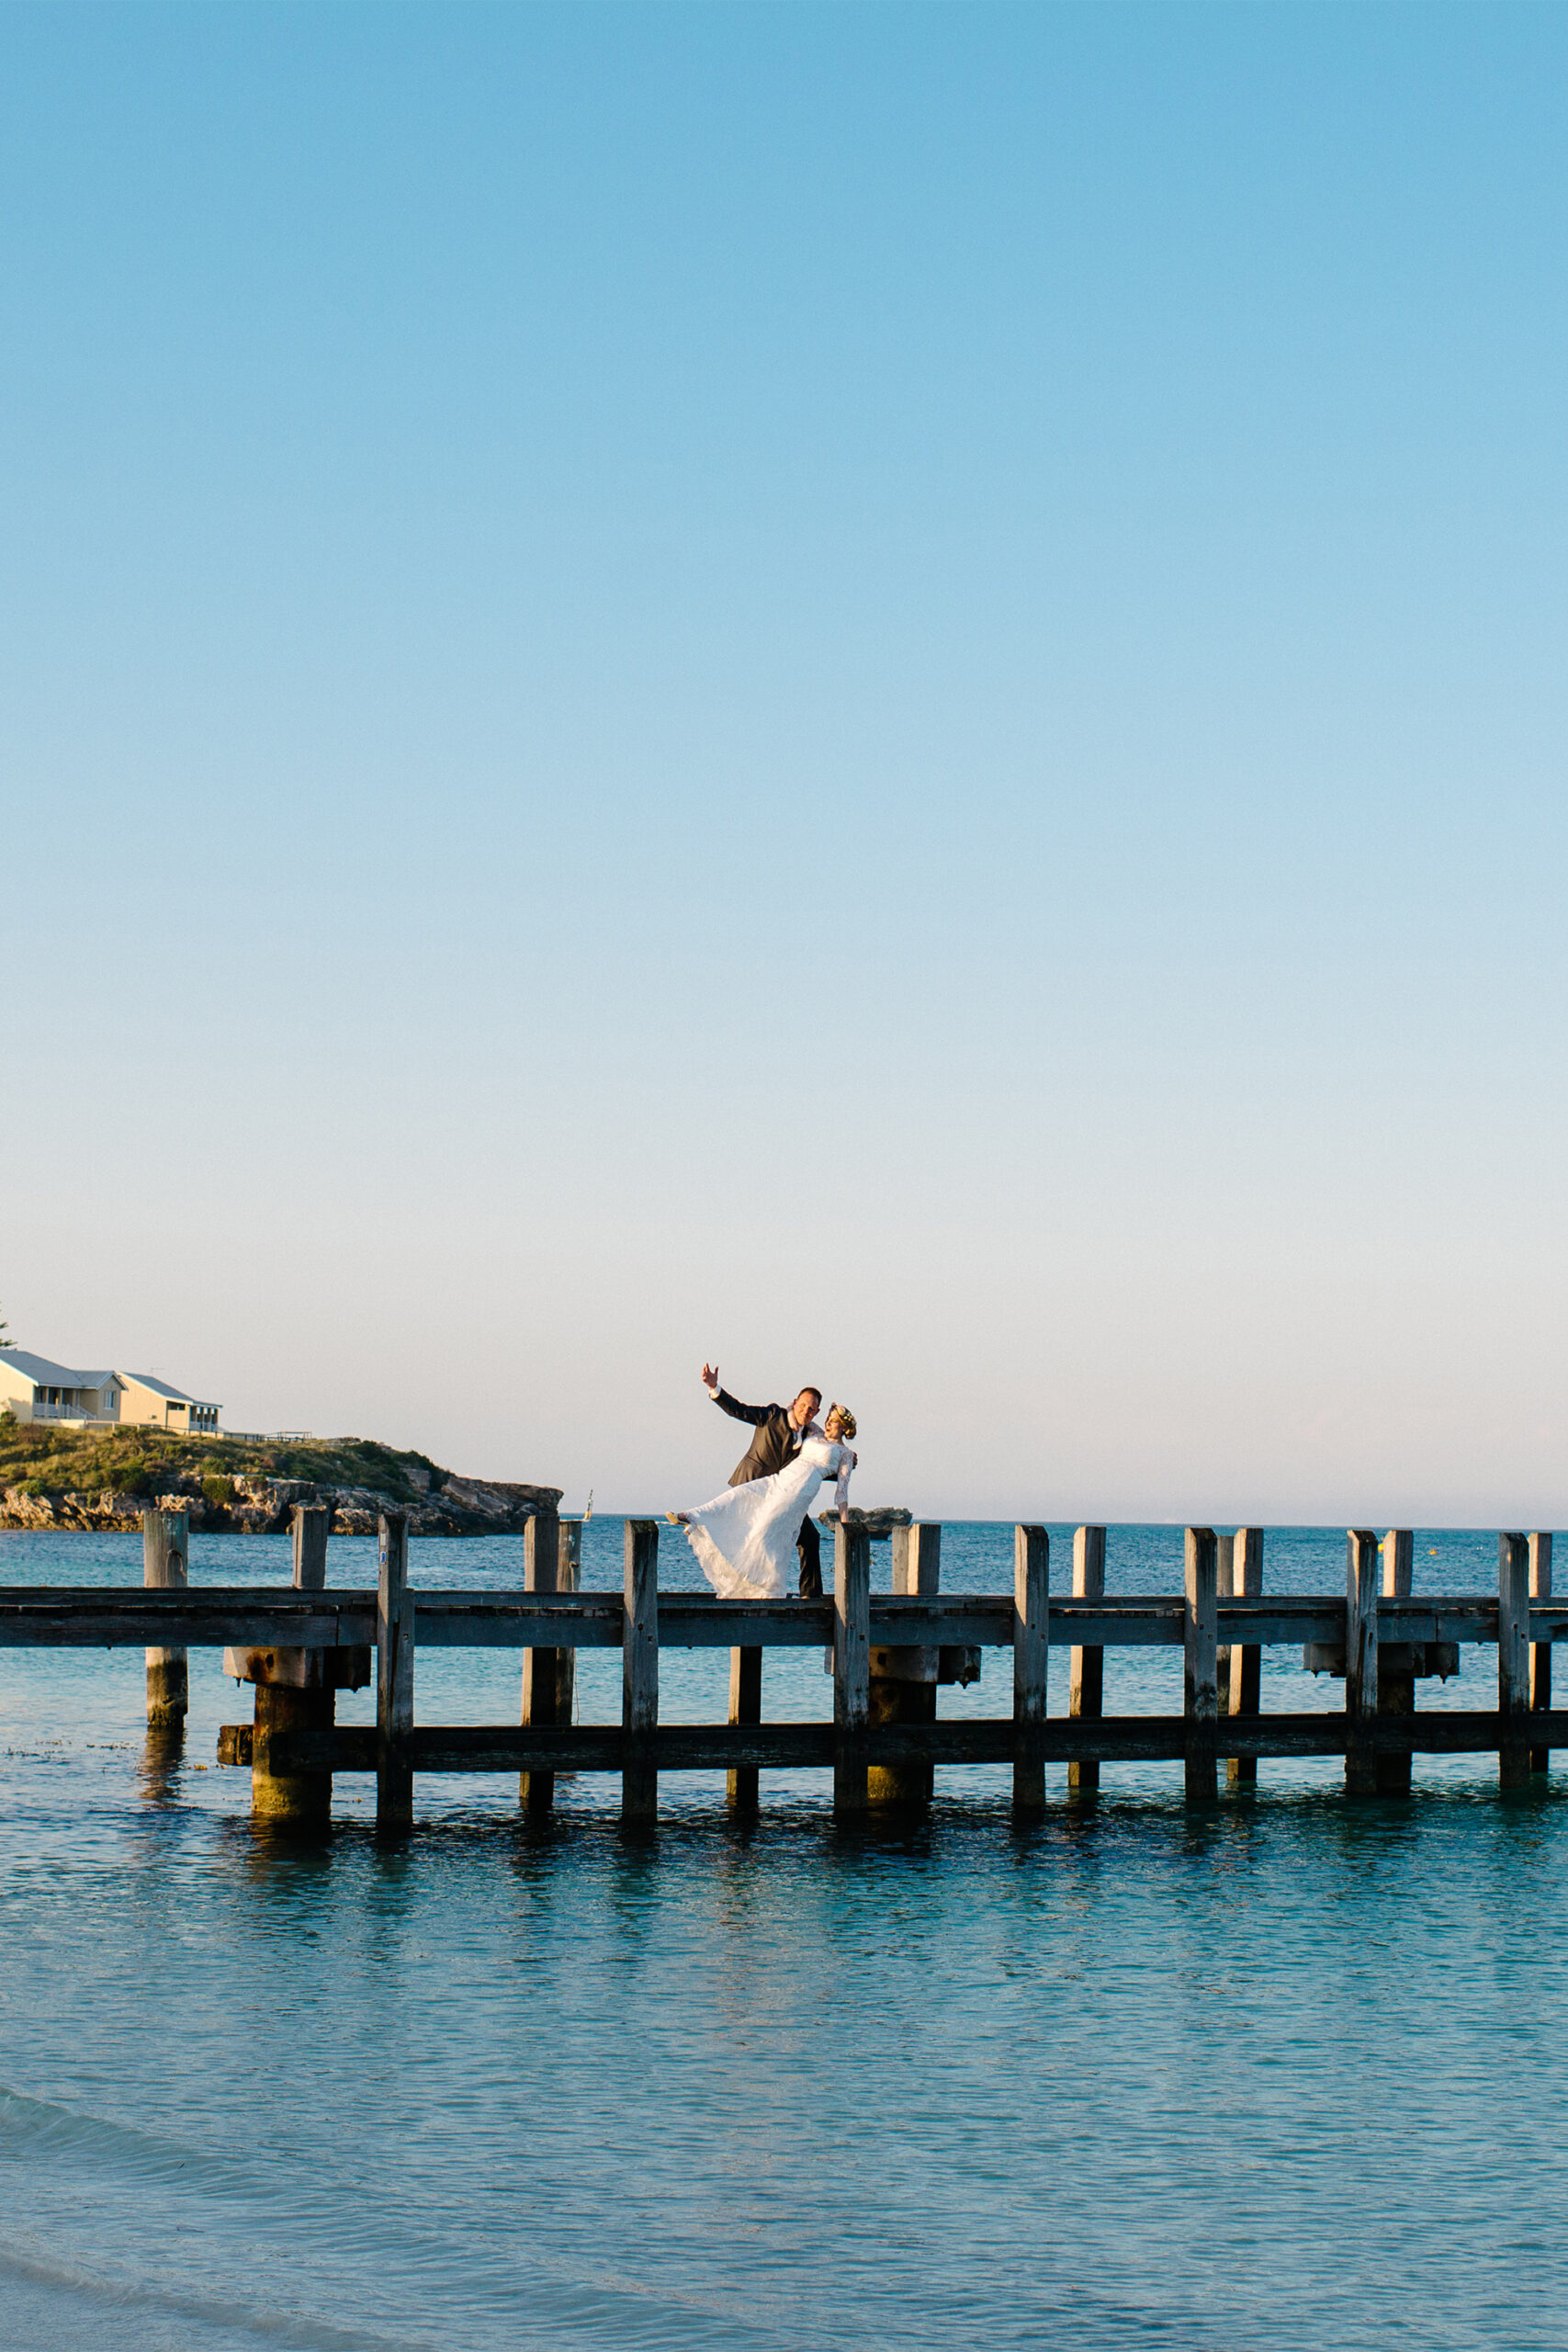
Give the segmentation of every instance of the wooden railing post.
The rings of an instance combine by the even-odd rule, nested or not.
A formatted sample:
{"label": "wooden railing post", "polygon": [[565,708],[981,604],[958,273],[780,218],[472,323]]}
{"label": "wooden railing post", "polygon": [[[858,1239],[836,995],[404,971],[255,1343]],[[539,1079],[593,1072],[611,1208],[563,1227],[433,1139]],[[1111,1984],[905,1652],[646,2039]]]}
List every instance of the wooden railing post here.
{"label": "wooden railing post", "polygon": [[1043,1525],[1016,1524],[1013,1632],[1013,1810],[1021,1818],[1043,1814],[1045,1803],[1043,1744],[1048,1689],[1049,1543]]}
{"label": "wooden railing post", "polygon": [[[1415,1713],[1416,1651],[1409,1644],[1382,1642],[1379,1649],[1378,1713],[1384,1717],[1409,1717]],[[1404,1600],[1411,1597],[1413,1577],[1413,1530],[1388,1530],[1382,1544],[1382,1598]],[[1375,1763],[1377,1792],[1382,1795],[1409,1794],[1412,1783],[1412,1754],[1405,1752],[1379,1752]]]}
{"label": "wooden railing post", "polygon": [[868,1809],[867,1732],[869,1714],[869,1619],[870,1536],[863,1527],[840,1521],[835,1529],[834,1614],[834,1812],[840,1820],[863,1815]]}
{"label": "wooden railing post", "polygon": [[414,1669],[414,1608],[408,1583],[408,1540],[406,1514],[399,1512],[381,1513],[378,1524],[377,1780],[377,1830],[382,1834],[402,1834],[412,1826],[412,1776],[410,1744],[413,1724]]}
{"label": "wooden railing post", "polygon": [[627,1520],[625,1530],[623,1655],[623,1722],[622,1818],[625,1823],[650,1823],[657,1818],[658,1776],[649,1736],[657,1728],[659,1714],[658,1527],[651,1520]]}
{"label": "wooden railing post", "polygon": [[[1230,1717],[1257,1721],[1261,1708],[1261,1646],[1253,1643],[1234,1643],[1229,1645],[1227,1676],[1219,1694],[1220,1711]],[[1260,1527],[1237,1528],[1231,1542],[1230,1597],[1239,1600],[1260,1600],[1263,1590],[1264,1531]],[[1227,1781],[1233,1785],[1256,1785],[1258,1765],[1256,1756],[1230,1757],[1226,1759]]]}
{"label": "wooden railing post", "polygon": [[[1074,1645],[1069,1650],[1069,1717],[1100,1720],[1103,1713],[1103,1646],[1100,1645]],[[1102,1526],[1082,1525],[1075,1531],[1071,1593],[1075,1600],[1099,1601],[1104,1597],[1106,1529]],[[1087,1794],[1100,1790],[1101,1770],[1098,1759],[1073,1759],[1067,1765],[1067,1786],[1070,1792]]]}
{"label": "wooden railing post", "polygon": [[1372,1735],[1378,1712],[1379,1668],[1379,1590],[1381,1580],[1381,1548],[1374,1533],[1352,1529],[1347,1534],[1346,1671],[1347,1757],[1345,1784],[1348,1795],[1378,1793],[1377,1752]]}
{"label": "wooden railing post", "polygon": [[[1532,1532],[1529,1537],[1529,1592],[1531,1600],[1545,1603],[1551,1599],[1552,1535],[1549,1532]],[[1546,1713],[1551,1708],[1551,1645],[1548,1642],[1533,1643],[1530,1653],[1530,1712]],[[1550,1750],[1545,1747],[1531,1747],[1530,1770],[1543,1772],[1550,1769]]]}
{"label": "wooden railing post", "polygon": [[[521,1724],[528,1728],[553,1728],[557,1724],[559,1672],[557,1648],[525,1649],[523,1664]],[[558,1589],[561,1529],[555,1510],[542,1509],[528,1519],[525,1530],[524,1586],[528,1592],[553,1593]],[[525,1770],[519,1775],[519,1800],[524,1810],[533,1815],[547,1815],[554,1806],[555,1773]]]}
{"label": "wooden railing post", "polygon": [[[159,1507],[142,1511],[144,1587],[162,1589],[188,1587],[188,1511],[186,1507]],[[187,1652],[183,1648],[148,1646],[145,1652],[146,1716],[148,1728],[166,1735],[183,1732],[188,1703]]]}
{"label": "wooden railing post", "polygon": [[1528,1786],[1530,1769],[1529,1733],[1529,1545],[1525,1533],[1506,1532],[1499,1534],[1498,1649],[1498,1702],[1500,1720],[1499,1783],[1504,1789]]}
{"label": "wooden railing post", "polygon": [[[880,1645],[870,1652],[868,1717],[870,1724],[928,1724],[935,1722],[940,1652],[935,1646]],[[935,1598],[940,1590],[941,1525],[923,1522],[892,1529],[892,1591],[898,1596]],[[901,1805],[929,1804],[934,1790],[934,1767],[929,1758],[869,1768],[868,1794],[870,1804]]]}
{"label": "wooden railing post", "polygon": [[1184,1712],[1186,1727],[1185,1792],[1188,1802],[1209,1803],[1216,1796],[1217,1645],[1217,1542],[1212,1529],[1188,1527],[1185,1532]]}

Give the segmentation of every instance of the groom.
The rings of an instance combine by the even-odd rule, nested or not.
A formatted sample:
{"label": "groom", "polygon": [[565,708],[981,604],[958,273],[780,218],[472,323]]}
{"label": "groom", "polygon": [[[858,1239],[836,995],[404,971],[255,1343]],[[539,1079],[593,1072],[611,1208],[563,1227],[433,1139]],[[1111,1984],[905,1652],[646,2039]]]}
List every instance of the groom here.
{"label": "groom", "polygon": [[[807,1437],[822,1435],[814,1417],[821,1403],[821,1391],[814,1387],[802,1388],[787,1409],[777,1404],[752,1407],[738,1401],[720,1387],[716,1370],[705,1363],[701,1377],[711,1397],[728,1415],[753,1426],[756,1433],[747,1453],[728,1482],[731,1487],[777,1474],[795,1457]],[[803,1519],[797,1540],[800,1596],[810,1599],[822,1598],[818,1532],[808,1513]]]}

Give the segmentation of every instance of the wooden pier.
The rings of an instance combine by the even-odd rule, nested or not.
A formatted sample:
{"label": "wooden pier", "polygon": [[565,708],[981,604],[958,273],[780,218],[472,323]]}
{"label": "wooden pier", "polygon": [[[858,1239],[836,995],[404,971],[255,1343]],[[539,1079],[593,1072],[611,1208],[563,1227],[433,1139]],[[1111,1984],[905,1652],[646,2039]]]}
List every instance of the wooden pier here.
{"label": "wooden pier", "polygon": [[[1568,1638],[1568,1602],[1551,1600],[1550,1534],[1501,1533],[1496,1597],[1412,1597],[1409,1531],[1348,1532],[1345,1595],[1265,1593],[1262,1531],[1186,1530],[1184,1593],[1114,1599],[1104,1595],[1104,1529],[1078,1530],[1069,1595],[1052,1596],[1046,1530],[1017,1526],[1012,1592],[942,1596],[937,1589],[941,1530],[852,1517],[834,1531],[834,1590],[828,1600],[746,1601],[659,1589],[657,1523],[626,1521],[623,1590],[579,1590],[581,1527],[542,1512],[526,1534],[522,1590],[418,1590],[409,1584],[406,1521],[381,1519],[377,1589],[330,1589],[322,1513],[296,1516],[293,1585],[274,1589],[188,1586],[183,1515],[148,1512],[143,1588],[0,1588],[0,1646],[146,1647],[149,1726],[178,1736],[190,1646],[221,1647],[226,1668],[255,1684],[255,1721],[220,1733],[220,1761],[252,1767],[254,1810],[277,1821],[321,1822],[335,1772],[375,1773],[378,1827],[395,1835],[412,1826],[415,1776],[434,1772],[514,1773],[527,1812],[548,1812],[558,1772],[619,1774],[624,1819],[652,1820],[661,1770],[723,1772],[732,1809],[750,1809],[763,1771],[830,1770],[835,1813],[850,1820],[879,1806],[926,1803],[941,1766],[1010,1765],[1014,1810],[1027,1817],[1043,1811],[1047,1764],[1067,1764],[1069,1797],[1091,1796],[1106,1763],[1180,1761],[1189,1803],[1213,1802],[1222,1761],[1235,1781],[1255,1780],[1258,1759],[1342,1756],[1350,1796],[1407,1792],[1413,1754],[1495,1753],[1502,1788],[1522,1787],[1568,1739],[1568,1712],[1551,1708],[1550,1645]],[[505,1647],[524,1654],[519,1723],[439,1726],[415,1721],[415,1668],[421,1650]],[[1103,1651],[1150,1645],[1182,1650],[1184,1704],[1179,1715],[1105,1716]],[[671,1646],[730,1652],[729,1722],[691,1726],[659,1721],[659,1654]],[[762,1653],[778,1647],[828,1650],[834,1681],[830,1722],[762,1721]],[[1266,1714],[1260,1708],[1259,1652],[1275,1644],[1300,1646],[1305,1663],[1345,1679],[1343,1712]],[[989,1718],[938,1720],[934,1692],[987,1648],[1011,1651],[1011,1713]],[[1497,1645],[1495,1709],[1421,1711],[1414,1702],[1419,1679],[1453,1671],[1462,1645]],[[619,1724],[573,1725],[570,1664],[585,1647],[620,1650],[624,1700]],[[334,1690],[367,1683],[375,1651],[376,1724],[336,1725]],[[1047,1716],[1050,1652],[1068,1650],[1068,1714]],[[872,1542],[893,1543],[893,1591],[870,1591]]]}

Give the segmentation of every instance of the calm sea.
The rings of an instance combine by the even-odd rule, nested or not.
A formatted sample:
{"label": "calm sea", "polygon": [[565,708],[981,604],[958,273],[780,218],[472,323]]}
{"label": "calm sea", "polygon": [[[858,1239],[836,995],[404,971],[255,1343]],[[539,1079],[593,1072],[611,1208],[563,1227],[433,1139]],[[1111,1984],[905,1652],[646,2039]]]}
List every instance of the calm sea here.
{"label": "calm sea", "polygon": [[[1071,1807],[1056,1770],[1045,1825],[1015,1831],[1000,1771],[952,1773],[919,1830],[834,1831],[825,1775],[764,1777],[761,1824],[731,1827],[716,1776],[669,1776],[655,1834],[624,1838],[611,1781],[563,1780],[554,1823],[525,1830],[505,1777],[421,1781],[413,1840],[378,1850],[367,1781],[340,1778],[332,1835],[302,1848],[252,1830],[246,1774],[215,1769],[217,1725],[250,1713],[212,1652],[194,1653],[185,1760],[165,1770],[145,1757],[140,1654],[0,1652],[0,2345],[198,2352],[249,2346],[517,2352],[519,2347],[1562,2347],[1568,2340],[1567,1782],[1502,1800],[1485,1759],[1418,1760],[1411,1802],[1346,1807],[1333,1764],[1262,1764],[1259,1786],[1189,1820],[1174,1767],[1109,1768],[1098,1806]],[[0,1535],[0,1583],[140,1581],[139,1537]],[[445,1652],[420,1659],[416,1706],[426,1721],[516,1719],[518,1658]],[[1271,1531],[1265,1576],[1275,1589],[1343,1590],[1343,1532]],[[415,1544],[415,1584],[519,1584],[519,1543]],[[1180,1530],[1119,1528],[1108,1539],[1111,1589],[1179,1589]],[[1495,1537],[1419,1533],[1416,1589],[1495,1589]],[[949,1589],[1008,1589],[1011,1531],[970,1525],[943,1536]],[[1108,1708],[1179,1708],[1179,1652],[1108,1657]],[[197,1536],[194,1581],[286,1580],[286,1542]],[[723,1717],[724,1655],[663,1655],[665,1719]],[[815,1653],[770,1657],[763,1711],[799,1718],[828,1712],[831,1691]],[[1343,1693],[1280,1651],[1265,1656],[1265,1706],[1339,1706]],[[583,1655],[580,1719],[618,1717],[618,1657]],[[1493,1703],[1495,1652],[1465,1651],[1463,1677],[1419,1703]],[[976,1689],[942,1693],[944,1710],[1007,1712],[1010,1680],[994,1653]],[[588,1527],[584,1582],[619,1585],[620,1522]],[[373,1582],[373,1545],[334,1541],[333,1581]],[[1063,1589],[1069,1532],[1053,1530],[1053,1586]],[[667,1535],[664,1581],[697,1581]]]}

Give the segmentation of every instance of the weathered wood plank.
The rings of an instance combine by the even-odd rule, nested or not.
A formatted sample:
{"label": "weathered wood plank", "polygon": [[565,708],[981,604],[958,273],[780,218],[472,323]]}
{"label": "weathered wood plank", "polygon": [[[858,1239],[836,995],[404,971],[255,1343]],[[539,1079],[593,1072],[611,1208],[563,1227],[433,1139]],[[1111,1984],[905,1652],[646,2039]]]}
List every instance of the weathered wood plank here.
{"label": "weathered wood plank", "polygon": [[[0,1589],[0,1647],[141,1647],[152,1640],[192,1646],[353,1647],[376,1641],[376,1593],[350,1588],[313,1596],[278,1588],[212,1586],[182,1591],[90,1587]],[[419,1647],[621,1646],[623,1610],[621,1596],[601,1591],[551,1594],[451,1590],[412,1593]],[[761,1646],[823,1647],[832,1637],[830,1602],[724,1602],[712,1596],[661,1595],[661,1636],[666,1645],[730,1648],[739,1636]],[[1013,1597],[950,1595],[932,1600],[872,1594],[870,1634],[878,1644],[964,1647],[1012,1646]],[[1180,1645],[1186,1637],[1183,1600],[1162,1594],[1081,1603],[1057,1597],[1050,1610],[1049,1640],[1054,1647]],[[1280,1594],[1252,1601],[1217,1601],[1216,1634],[1261,1645],[1344,1644],[1344,1603],[1332,1596]],[[1496,1643],[1497,1604],[1492,1598],[1426,1598],[1380,1606],[1382,1635],[1424,1645]],[[1537,1644],[1568,1640],[1567,1597],[1531,1610],[1530,1639]]]}
{"label": "weathered wood plank", "polygon": [[[157,1508],[142,1511],[144,1587],[161,1590],[185,1590],[188,1580],[188,1512],[185,1508]],[[188,1707],[188,1664],[185,1646],[149,1645],[145,1657],[147,1727],[166,1735],[182,1730]]]}
{"label": "weathered wood plank", "polygon": [[[531,1734],[513,1725],[415,1726],[409,1749],[416,1770],[517,1772],[527,1769],[615,1773],[624,1770],[625,1736],[619,1725],[563,1727]],[[776,1724],[757,1725],[658,1725],[644,1740],[656,1770],[727,1771],[742,1763],[764,1770],[829,1769],[834,1760],[834,1727],[827,1724]],[[1043,1725],[1040,1746],[1047,1764],[1089,1755],[1104,1762],[1184,1762],[1189,1735],[1186,1716],[1163,1715],[1079,1721],[1059,1717]],[[1014,1725],[1007,1717],[868,1729],[867,1756],[880,1763],[929,1756],[938,1766],[1009,1765],[1014,1757]],[[1379,1752],[1496,1755],[1502,1720],[1495,1711],[1445,1711],[1375,1719],[1370,1736]],[[1269,1714],[1226,1728],[1243,1752],[1264,1758],[1338,1758],[1347,1751],[1346,1716],[1333,1712]],[[340,1726],[325,1736],[280,1742],[280,1765],[374,1772],[378,1736],[372,1726]],[[1554,1745],[1568,1746],[1568,1711],[1553,1711],[1534,1727]]]}
{"label": "weathered wood plank", "polygon": [[834,1813],[841,1821],[865,1815],[869,1802],[868,1764],[870,1610],[869,1605],[870,1535],[853,1521],[835,1527],[833,1686],[834,1693]]}
{"label": "weathered wood plank", "polygon": [[[1552,1533],[1537,1532],[1529,1536],[1529,1583],[1532,1634],[1536,1629],[1535,1605],[1551,1600],[1551,1587]],[[1551,1655],[1550,1643],[1535,1638],[1530,1651],[1530,1707],[1533,1715],[1550,1713],[1551,1706]],[[1550,1769],[1550,1749],[1535,1745],[1530,1751],[1530,1770],[1543,1772]]]}
{"label": "weathered wood plank", "polygon": [[651,1520],[629,1520],[626,1522],[624,1594],[622,1820],[629,1824],[649,1824],[657,1817],[658,1770],[650,1735],[658,1725],[659,1696],[660,1598],[658,1588],[658,1527]]}
{"label": "weathered wood plank", "polygon": [[[1069,1646],[1069,1716],[1079,1719],[1099,1719],[1103,1713],[1103,1645],[1077,1643]],[[1098,1603],[1104,1598],[1106,1530],[1102,1525],[1083,1525],[1075,1531],[1072,1576],[1072,1600]],[[1100,1780],[1099,1759],[1080,1758],[1070,1762],[1066,1778],[1069,1792],[1086,1795],[1098,1791]]]}
{"label": "weathered wood plank", "polygon": [[412,1732],[413,1727],[415,1618],[408,1589],[407,1519],[402,1513],[383,1513],[378,1521],[377,1790],[377,1829],[379,1834],[396,1836],[408,1831],[412,1822]]}
{"label": "weathered wood plank", "polygon": [[1184,1716],[1187,1728],[1185,1792],[1188,1802],[1209,1803],[1216,1796],[1217,1659],[1217,1544],[1213,1530],[1189,1527],[1185,1532]]}
{"label": "weathered wood plank", "polygon": [[[535,1645],[524,1651],[520,1721],[525,1728],[555,1728],[560,1655],[556,1647]],[[530,1518],[525,1531],[524,1590],[535,1596],[558,1591],[561,1526],[554,1510],[542,1510]],[[555,1783],[552,1772],[522,1772],[519,1779],[519,1803],[525,1813],[538,1815],[549,1814],[554,1805]]]}
{"label": "weathered wood plank", "polygon": [[1013,1718],[1014,1738],[1012,1799],[1014,1813],[1021,1817],[1039,1816],[1045,1805],[1044,1744],[1048,1690],[1049,1589],[1049,1544],[1044,1527],[1021,1522],[1014,1527],[1015,1567],[1013,1661]]}
{"label": "weathered wood plank", "polygon": [[1507,1789],[1528,1786],[1530,1770],[1529,1726],[1530,1667],[1529,1649],[1530,1612],[1529,1539],[1522,1532],[1499,1533],[1498,1663],[1498,1703],[1502,1730],[1499,1750],[1499,1785]]}

